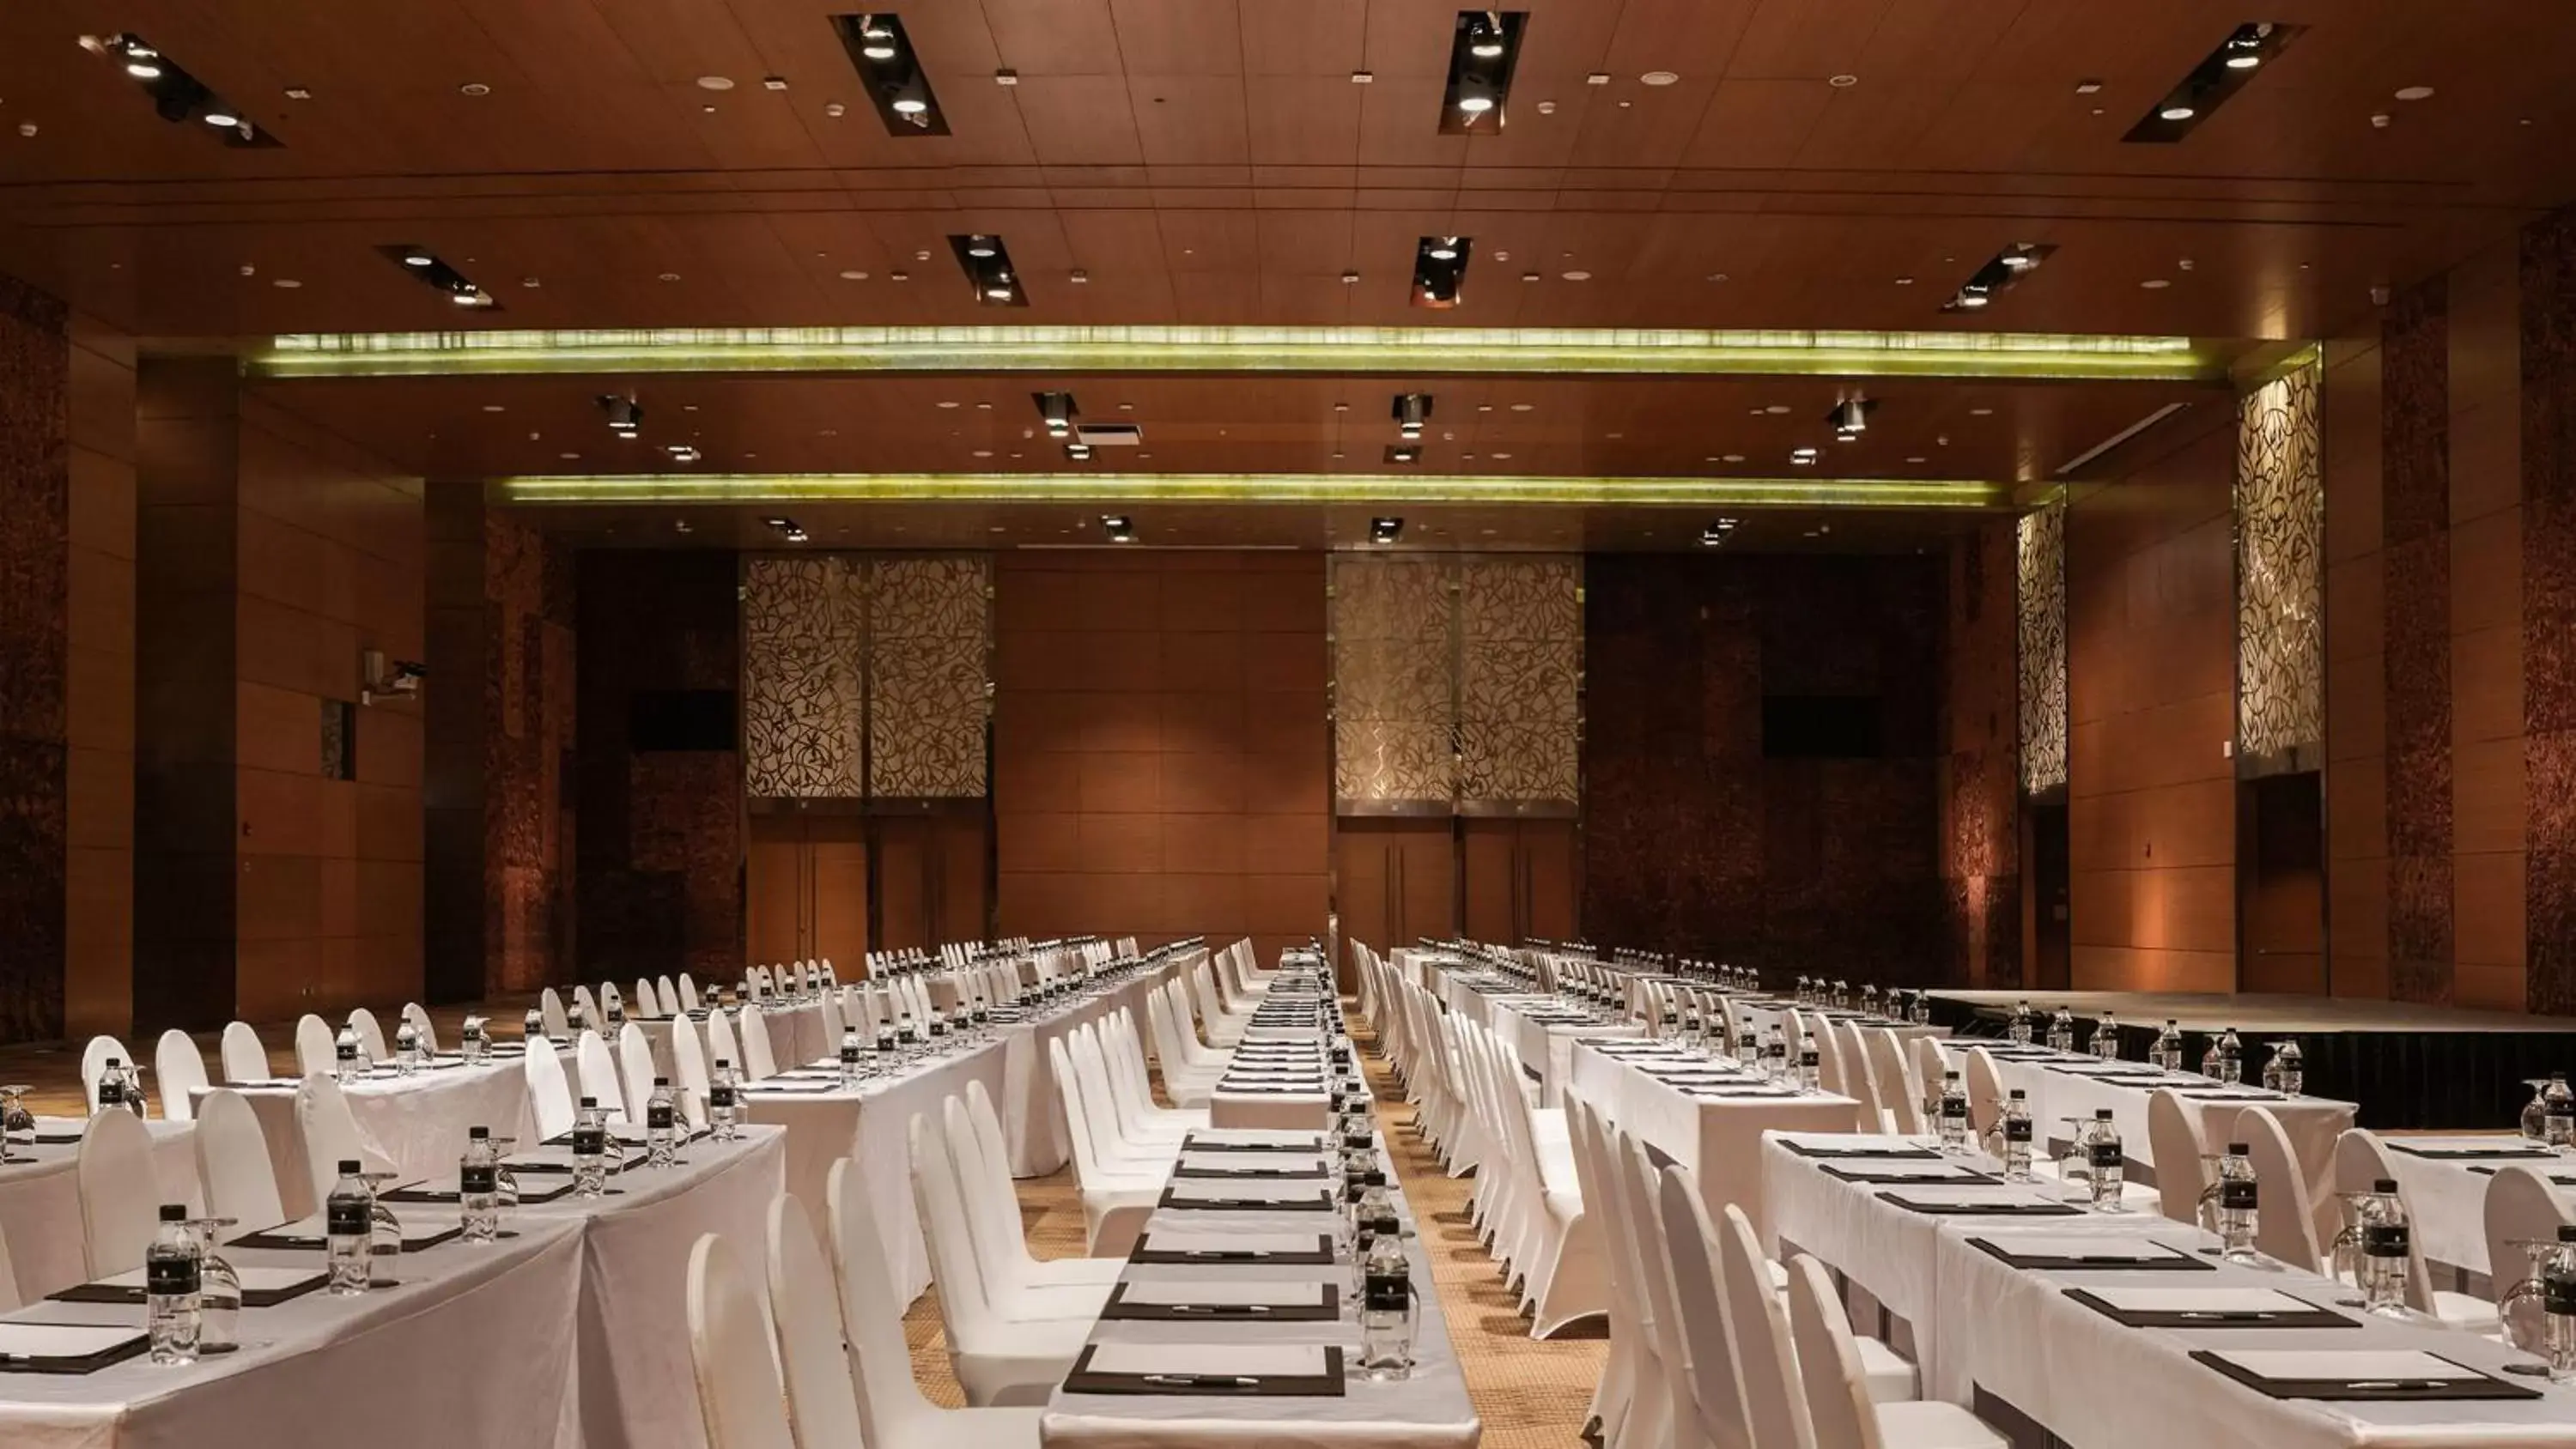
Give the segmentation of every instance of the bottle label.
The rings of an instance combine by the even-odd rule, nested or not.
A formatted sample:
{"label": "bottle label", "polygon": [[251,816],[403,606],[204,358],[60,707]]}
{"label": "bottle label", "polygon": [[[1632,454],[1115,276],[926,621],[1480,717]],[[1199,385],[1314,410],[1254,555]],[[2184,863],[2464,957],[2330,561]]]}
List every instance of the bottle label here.
{"label": "bottle label", "polygon": [[2230,1211],[2253,1211],[2257,1210],[2258,1184],[2252,1179],[2231,1179],[2220,1182],[2219,1202],[2222,1209]]}
{"label": "bottle label", "polygon": [[732,1086],[711,1086],[708,1093],[709,1104],[711,1108],[731,1109],[736,1105],[736,1092]]}
{"label": "bottle label", "polygon": [[2576,1316],[2576,1273],[2550,1272],[2544,1279],[2544,1311],[2551,1316]]}
{"label": "bottle label", "polygon": [[1387,1312],[1401,1312],[1410,1306],[1411,1288],[1409,1277],[1401,1274],[1368,1273],[1365,1279],[1365,1308],[1370,1311]]}
{"label": "bottle label", "polygon": [[326,1208],[326,1233],[332,1237],[367,1237],[372,1231],[371,1204],[364,1198],[343,1198],[335,1196],[328,1201]]}
{"label": "bottle label", "polygon": [[2122,1146],[2119,1142],[2095,1142],[2088,1147],[2088,1161],[2095,1170],[2105,1170],[2122,1168],[2124,1161]]}
{"label": "bottle label", "polygon": [[199,1294],[202,1285],[201,1262],[193,1253],[173,1252],[152,1254],[147,1261],[147,1292],[156,1296],[178,1296]]}
{"label": "bottle label", "polygon": [[353,1043],[340,1043],[335,1048],[335,1054],[338,1061],[345,1063],[354,1062],[357,1058],[357,1046]]}
{"label": "bottle label", "polygon": [[658,1131],[672,1131],[676,1126],[674,1108],[671,1103],[650,1103],[647,1108],[647,1130]]}
{"label": "bottle label", "polygon": [[490,1164],[463,1165],[460,1169],[460,1193],[465,1196],[492,1195],[498,1192],[498,1170]]}
{"label": "bottle label", "polygon": [[2031,1121],[2026,1118],[2007,1118],[2003,1125],[2004,1139],[2009,1143],[2029,1144],[2032,1140],[2033,1129]]}
{"label": "bottle label", "polygon": [[1963,1120],[1968,1116],[1967,1105],[1964,1099],[1956,1098],[1945,1098],[1941,1104],[1941,1114],[1944,1119]]}
{"label": "bottle label", "polygon": [[2409,1255],[2411,1238],[2409,1224],[2374,1223],[2364,1227],[2362,1235],[2364,1254],[2373,1257],[2401,1258]]}
{"label": "bottle label", "polygon": [[841,1063],[846,1066],[855,1066],[860,1063],[862,1054],[860,1049],[856,1045],[841,1048],[839,1056]]}
{"label": "bottle label", "polygon": [[605,1156],[607,1134],[603,1127],[576,1127],[571,1134],[571,1147],[575,1156]]}

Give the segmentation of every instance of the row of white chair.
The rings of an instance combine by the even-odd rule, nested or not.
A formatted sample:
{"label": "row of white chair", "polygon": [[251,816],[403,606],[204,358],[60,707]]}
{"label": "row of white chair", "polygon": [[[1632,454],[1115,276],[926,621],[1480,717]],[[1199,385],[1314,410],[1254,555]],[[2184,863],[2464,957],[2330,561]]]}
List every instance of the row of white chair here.
{"label": "row of white chair", "polygon": [[1189,1108],[1167,1109],[1154,1103],[1142,1048],[1131,1015],[1123,1009],[1048,1042],[1049,1063],[1067,1131],[1090,1251],[1095,1254],[1125,1253],[1151,1215],[1187,1132],[1208,1125],[1207,1111]]}

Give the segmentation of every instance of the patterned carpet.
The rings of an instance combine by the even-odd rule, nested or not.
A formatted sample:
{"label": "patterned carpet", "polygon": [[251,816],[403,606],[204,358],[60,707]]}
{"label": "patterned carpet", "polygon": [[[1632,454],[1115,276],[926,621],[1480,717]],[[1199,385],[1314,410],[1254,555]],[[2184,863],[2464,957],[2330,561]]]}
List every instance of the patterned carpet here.
{"label": "patterned carpet", "polygon": [[[1370,1060],[1370,1070],[1400,1179],[1426,1234],[1438,1294],[1484,1431],[1485,1449],[1566,1449],[1577,1444],[1606,1349],[1606,1332],[1597,1321],[1578,1325],[1546,1343],[1536,1342],[1468,1222],[1469,1179],[1450,1179],[1412,1129],[1413,1115],[1382,1061]],[[0,1047],[0,1082],[30,1084],[29,1106],[41,1114],[82,1115],[78,1044]],[[1017,1185],[1031,1250],[1041,1257],[1077,1255],[1084,1247],[1080,1202],[1069,1171]],[[935,1401],[951,1405],[963,1404],[942,1343],[936,1292],[916,1302],[905,1321],[916,1376]],[[513,1030],[529,998],[510,998],[431,1012],[442,1041],[453,1041],[464,1015],[473,1011]],[[260,1028],[279,1074],[294,1074],[291,1022]],[[197,1039],[210,1064],[217,1060],[217,1039],[210,1033]],[[153,1055],[149,1041],[127,1041],[148,1066]]]}

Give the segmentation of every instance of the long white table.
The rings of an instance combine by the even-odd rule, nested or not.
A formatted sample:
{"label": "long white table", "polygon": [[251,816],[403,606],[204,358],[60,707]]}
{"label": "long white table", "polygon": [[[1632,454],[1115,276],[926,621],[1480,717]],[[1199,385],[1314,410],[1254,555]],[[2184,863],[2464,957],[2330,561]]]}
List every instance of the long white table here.
{"label": "long white table", "polygon": [[[2529,1155],[2537,1149],[2516,1133],[2392,1137],[2384,1142],[2409,1206],[2415,1239],[2428,1262],[2489,1280],[2498,1274],[2485,1238],[2484,1200],[2496,1169],[2511,1166],[2533,1168],[2552,1181],[2562,1201],[2576,1207],[2576,1158],[2561,1154]],[[2474,1159],[2425,1157],[2419,1153],[2454,1149],[2490,1151],[2496,1155]],[[2503,1265],[2509,1283],[2526,1275],[2528,1264],[2519,1260]]]}
{"label": "long white table", "polygon": [[[1674,1045],[1637,1041],[1576,1039],[1572,1053],[1572,1090],[1617,1126],[1639,1138],[1663,1156],[1692,1170],[1711,1205],[1732,1201],[1742,1206],[1760,1232],[1764,1227],[1761,1139],[1768,1130],[1845,1133],[1859,1129],[1859,1104],[1852,1098],[1830,1093],[1748,1096],[1716,1093],[1748,1090],[1760,1085],[1724,1064]],[[1661,1079],[1656,1073],[1683,1075],[1684,1085]],[[1691,1076],[1710,1080],[1708,1088],[1687,1084]]]}
{"label": "long white table", "polygon": [[[568,1199],[514,1211],[505,1240],[489,1245],[445,1244],[378,1263],[396,1285],[346,1299],[316,1291],[275,1307],[243,1310],[240,1351],[185,1366],[158,1366],[138,1357],[80,1377],[0,1372],[0,1441],[16,1449],[274,1449],[278,1445],[362,1442],[372,1449],[658,1446],[697,1449],[704,1441],[688,1359],[683,1264],[699,1232],[758,1235],[779,1185],[780,1135],[757,1129],[737,1144],[692,1143],[680,1168],[627,1171],[614,1180],[619,1194],[594,1205]],[[141,1307],[38,1301],[8,1317],[52,1323],[140,1324]],[[318,1252],[226,1248],[236,1266],[314,1267]],[[397,1206],[405,1223],[454,1221],[454,1207]]]}
{"label": "long white table", "polygon": [[[0,1240],[5,1240],[8,1261],[21,1296],[31,1298],[78,1283],[83,1277],[84,1235],[75,1168],[82,1119],[41,1118],[36,1135],[52,1140],[29,1143],[23,1135],[12,1136],[10,1164],[0,1165]],[[194,1157],[193,1125],[155,1119],[146,1122],[154,1143],[154,1164],[163,1200],[202,1205]]]}
{"label": "long white table", "polygon": [[[488,1126],[496,1136],[525,1137],[529,1119],[524,1058],[515,1051],[473,1066],[451,1061],[404,1078],[385,1066],[342,1088],[365,1141],[385,1156],[404,1181],[453,1171],[471,1126]],[[284,1081],[230,1087],[249,1103],[265,1134],[286,1212],[299,1217],[316,1209],[308,1178],[304,1137],[295,1109],[297,1083]]]}

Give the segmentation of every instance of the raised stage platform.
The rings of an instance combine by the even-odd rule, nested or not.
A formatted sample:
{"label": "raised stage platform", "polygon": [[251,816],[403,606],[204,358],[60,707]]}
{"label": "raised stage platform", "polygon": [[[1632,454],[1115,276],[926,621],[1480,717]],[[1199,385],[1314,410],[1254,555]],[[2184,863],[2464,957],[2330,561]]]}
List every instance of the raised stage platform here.
{"label": "raised stage platform", "polygon": [[2042,1013],[2065,1005],[2084,1021],[2083,1039],[2102,1010],[2112,1010],[2121,1026],[2124,1057],[2143,1058],[2165,1020],[2173,1018],[2186,1034],[2186,1060],[2196,1065],[2209,1037],[2233,1026],[2247,1045],[2247,1077],[2254,1079],[2274,1040],[2294,1036],[2302,1047],[2308,1092],[2357,1103],[2359,1124],[2374,1129],[2511,1129],[2531,1094],[2524,1080],[2576,1069],[2576,1018],[2338,998],[2258,994],[2006,991],[1933,991],[1935,1018],[1966,1036],[2002,1037],[2015,1002],[2025,1000]]}

